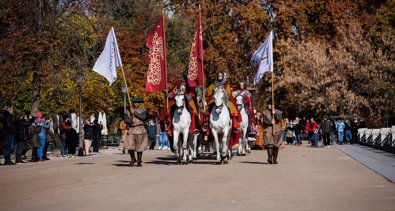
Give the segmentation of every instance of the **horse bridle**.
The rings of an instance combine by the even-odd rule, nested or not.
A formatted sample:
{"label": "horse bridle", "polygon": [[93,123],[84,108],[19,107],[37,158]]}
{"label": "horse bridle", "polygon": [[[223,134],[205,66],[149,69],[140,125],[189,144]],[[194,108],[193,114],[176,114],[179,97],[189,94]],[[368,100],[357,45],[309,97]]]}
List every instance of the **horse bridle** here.
{"label": "horse bridle", "polygon": [[[185,100],[184,98],[183,103],[181,106],[177,106],[177,104],[175,104],[177,110],[179,111],[183,111],[183,110],[185,107]],[[179,96],[184,95],[182,94],[176,94]]]}
{"label": "horse bridle", "polygon": [[[222,109],[224,105],[224,100],[225,102],[224,96],[221,104],[222,105],[217,106],[216,104],[215,106],[216,108],[222,110]],[[225,92],[223,91],[222,91],[223,93]],[[225,94],[224,93],[224,95],[225,95]]]}
{"label": "horse bridle", "polygon": [[[237,104],[238,107],[244,108],[244,103],[240,104]],[[240,94],[238,94],[234,97],[237,98],[239,96],[243,97],[243,95],[239,93]]]}

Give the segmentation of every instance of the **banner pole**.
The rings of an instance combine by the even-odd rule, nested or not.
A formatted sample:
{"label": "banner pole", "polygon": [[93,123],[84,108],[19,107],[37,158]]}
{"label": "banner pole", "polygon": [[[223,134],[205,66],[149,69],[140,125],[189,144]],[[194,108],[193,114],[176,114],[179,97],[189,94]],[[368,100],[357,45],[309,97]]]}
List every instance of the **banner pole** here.
{"label": "banner pole", "polygon": [[125,75],[124,70],[122,65],[121,68],[123,76],[125,86],[127,95],[130,108],[133,113],[133,109],[130,96],[127,83],[126,80],[126,79]]}
{"label": "banner pole", "polygon": [[[162,14],[163,18],[162,17],[163,25],[163,29],[162,27],[163,33],[163,42],[164,48],[163,46],[164,60],[165,76],[166,76],[165,78],[166,94],[166,107],[168,108],[169,103],[168,100],[168,88],[167,71],[167,56],[166,47],[167,43],[166,42],[165,25],[165,21],[164,10],[162,10]],[[166,112],[167,114],[167,111]]]}

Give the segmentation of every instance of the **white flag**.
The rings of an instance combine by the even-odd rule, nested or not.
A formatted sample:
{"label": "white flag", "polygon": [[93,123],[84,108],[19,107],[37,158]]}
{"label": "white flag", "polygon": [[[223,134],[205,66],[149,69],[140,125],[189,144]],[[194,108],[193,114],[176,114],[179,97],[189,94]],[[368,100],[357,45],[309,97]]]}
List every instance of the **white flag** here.
{"label": "white flag", "polygon": [[271,31],[268,38],[266,40],[261,46],[253,55],[250,62],[255,61],[259,63],[259,68],[255,75],[254,80],[254,84],[255,86],[258,82],[263,76],[265,72],[269,71],[273,71],[273,31]]}
{"label": "white flag", "polygon": [[112,27],[107,37],[105,47],[103,51],[96,62],[93,68],[93,70],[103,76],[109,81],[110,85],[116,80],[117,76],[116,71],[116,67],[122,66],[121,58],[119,52],[115,34],[113,27]]}

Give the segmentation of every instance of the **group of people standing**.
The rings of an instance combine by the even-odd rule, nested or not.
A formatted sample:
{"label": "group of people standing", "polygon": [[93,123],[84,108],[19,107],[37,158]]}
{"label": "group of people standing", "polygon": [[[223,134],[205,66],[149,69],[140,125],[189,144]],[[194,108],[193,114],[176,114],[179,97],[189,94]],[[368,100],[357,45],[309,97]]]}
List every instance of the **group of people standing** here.
{"label": "group of people standing", "polygon": [[313,147],[318,147],[319,140],[323,140],[323,147],[329,148],[333,142],[334,139],[336,139],[337,144],[342,145],[343,143],[352,144],[355,142],[358,127],[359,127],[356,120],[352,121],[348,119],[339,118],[331,120],[325,116],[319,123],[314,120],[314,118],[306,119],[304,124],[298,117],[293,121],[289,121],[286,117],[285,122],[285,133],[287,144],[294,144],[298,146],[301,144],[302,135],[306,135],[307,142]]}
{"label": "group of people standing", "polygon": [[[47,155],[48,148],[51,143],[55,145],[56,143],[56,136],[59,135],[60,143],[60,157],[71,157],[76,155],[76,149],[79,144],[79,139],[77,131],[73,127],[68,115],[64,116],[62,121],[58,124],[51,118],[43,116],[42,112],[37,112],[34,117],[26,115],[23,116],[19,114],[14,113],[14,109],[12,103],[7,103],[2,118],[2,128],[1,133],[5,141],[4,148],[4,165],[12,165],[24,163],[23,158],[26,158],[25,154],[30,148],[32,152],[31,162],[42,162],[46,160],[50,160]],[[87,121],[84,127],[82,136],[84,139],[84,147],[85,155],[89,155],[90,144],[93,140],[93,151],[95,154],[99,152],[100,144],[100,136],[102,128],[103,127],[96,122],[92,124]],[[11,155],[15,149],[15,163],[11,159]],[[57,132],[59,128],[59,134]]]}
{"label": "group of people standing", "polygon": [[[12,165],[24,163],[22,157],[26,150],[27,144],[32,150],[32,161],[42,162],[49,159],[47,156],[48,144],[53,140],[54,130],[52,118],[44,118],[41,112],[36,113],[36,117],[26,116],[28,115],[23,116],[19,114],[14,113],[13,105],[10,103],[6,103],[6,108],[3,114],[2,123],[2,134],[5,138],[4,153],[4,165]],[[15,163],[11,161],[11,156],[15,148],[16,153],[15,158]]]}

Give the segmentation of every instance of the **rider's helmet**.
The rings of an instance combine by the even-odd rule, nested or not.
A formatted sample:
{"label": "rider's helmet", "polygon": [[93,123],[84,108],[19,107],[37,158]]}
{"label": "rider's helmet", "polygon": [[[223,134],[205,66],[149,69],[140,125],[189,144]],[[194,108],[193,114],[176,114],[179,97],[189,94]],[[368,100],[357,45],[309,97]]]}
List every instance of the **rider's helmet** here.
{"label": "rider's helmet", "polygon": [[239,85],[239,89],[241,90],[245,90],[245,87],[244,82],[240,82]]}

